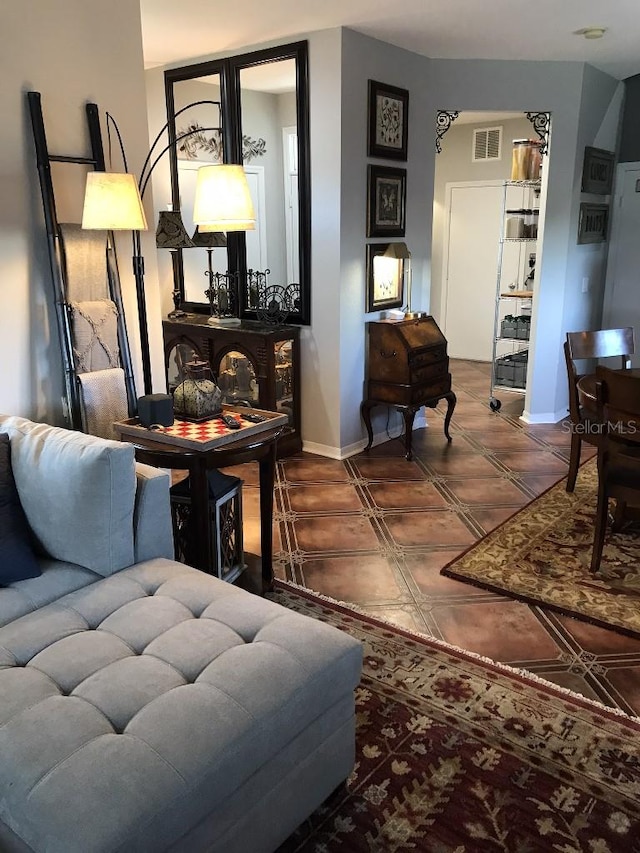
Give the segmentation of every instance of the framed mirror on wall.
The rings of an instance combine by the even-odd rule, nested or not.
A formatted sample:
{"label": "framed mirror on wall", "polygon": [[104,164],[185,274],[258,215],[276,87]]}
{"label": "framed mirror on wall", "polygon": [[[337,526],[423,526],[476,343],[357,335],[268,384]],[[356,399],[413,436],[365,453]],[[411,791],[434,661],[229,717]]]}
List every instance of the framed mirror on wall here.
{"label": "framed mirror on wall", "polygon": [[256,214],[255,231],[228,233],[225,246],[179,250],[174,272],[183,310],[208,314],[210,305],[206,293],[211,272],[235,271],[235,309],[241,319],[260,319],[273,309],[285,315],[288,323],[306,324],[310,323],[310,193],[307,42],[299,42],[165,71],[165,86],[170,141],[179,140],[170,150],[173,209],[180,210],[188,234],[194,234],[193,201],[198,167],[212,163],[241,163],[245,169]]}

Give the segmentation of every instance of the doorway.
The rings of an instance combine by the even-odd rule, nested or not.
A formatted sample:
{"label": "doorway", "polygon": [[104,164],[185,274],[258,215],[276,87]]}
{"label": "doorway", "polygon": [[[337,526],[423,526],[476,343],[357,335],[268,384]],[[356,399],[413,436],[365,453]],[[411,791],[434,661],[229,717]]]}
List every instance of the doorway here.
{"label": "doorway", "polygon": [[[527,181],[516,187],[510,186],[514,140],[540,140],[532,120],[523,112],[464,112],[447,114],[456,117],[440,137],[440,153],[436,154],[432,248],[431,310],[447,338],[449,357],[490,363],[495,367],[497,360],[516,356],[520,359],[518,391],[524,392],[523,370],[527,372],[531,317],[535,303],[535,272],[539,243],[529,239],[531,231],[505,239],[506,209],[516,208],[531,212],[528,222],[540,220],[541,181]],[[534,293],[534,299],[502,299],[501,293],[514,291]],[[507,338],[501,334],[506,317],[509,330],[517,329],[518,339]]]}

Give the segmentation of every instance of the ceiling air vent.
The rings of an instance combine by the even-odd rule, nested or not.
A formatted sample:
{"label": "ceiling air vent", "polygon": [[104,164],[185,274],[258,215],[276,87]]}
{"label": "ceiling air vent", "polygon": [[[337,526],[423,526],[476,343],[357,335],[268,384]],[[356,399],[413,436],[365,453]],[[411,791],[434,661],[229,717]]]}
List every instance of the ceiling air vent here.
{"label": "ceiling air vent", "polygon": [[502,126],[498,127],[484,128],[474,130],[473,135],[472,161],[477,162],[501,159]]}

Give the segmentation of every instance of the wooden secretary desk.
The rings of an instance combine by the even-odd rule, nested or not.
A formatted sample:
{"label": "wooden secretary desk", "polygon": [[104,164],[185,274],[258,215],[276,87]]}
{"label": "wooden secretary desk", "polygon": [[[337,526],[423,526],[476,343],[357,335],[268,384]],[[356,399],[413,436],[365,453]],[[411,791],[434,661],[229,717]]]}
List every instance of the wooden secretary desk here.
{"label": "wooden secretary desk", "polygon": [[246,405],[286,414],[289,422],[278,441],[278,456],[300,452],[302,448],[301,428],[300,379],[300,328],[295,326],[277,326],[246,320],[237,325],[209,325],[207,315],[188,314],[183,317],[163,320],[164,351],[168,388],[170,394],[184,377],[184,366],[196,355],[209,362],[212,373],[223,393],[223,402],[233,405]]}
{"label": "wooden secretary desk", "polygon": [[371,321],[367,325],[367,343],[366,396],[361,405],[361,414],[369,436],[366,451],[372,446],[373,438],[370,410],[377,405],[390,405],[402,411],[405,423],[405,447],[407,460],[412,459],[412,431],[415,414],[423,406],[434,408],[442,398],[448,403],[444,426],[446,440],[451,441],[449,426],[456,402],[456,396],[452,390],[446,339],[431,315],[412,319]]}

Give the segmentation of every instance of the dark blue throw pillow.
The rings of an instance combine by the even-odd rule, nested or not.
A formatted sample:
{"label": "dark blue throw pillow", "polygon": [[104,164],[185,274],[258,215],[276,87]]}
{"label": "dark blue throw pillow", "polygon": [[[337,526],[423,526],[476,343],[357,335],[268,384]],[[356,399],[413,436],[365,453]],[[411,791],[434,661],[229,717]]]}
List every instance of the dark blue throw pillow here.
{"label": "dark blue throw pillow", "polygon": [[10,442],[8,434],[0,433],[0,586],[5,586],[17,581],[39,576],[41,572],[31,544],[31,532],[23,509],[20,502],[11,467]]}

